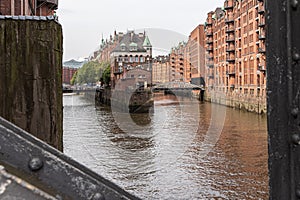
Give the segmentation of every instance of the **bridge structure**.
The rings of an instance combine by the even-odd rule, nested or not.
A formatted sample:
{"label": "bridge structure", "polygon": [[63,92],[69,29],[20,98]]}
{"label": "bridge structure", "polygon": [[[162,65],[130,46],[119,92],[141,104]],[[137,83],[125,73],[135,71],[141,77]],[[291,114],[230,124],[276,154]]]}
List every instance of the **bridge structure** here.
{"label": "bridge structure", "polygon": [[172,91],[189,90],[196,90],[205,91],[205,89],[203,85],[201,85],[201,86],[189,83],[181,82],[165,82],[167,83],[163,83],[155,85],[152,89],[153,92],[162,91]]}
{"label": "bridge structure", "polygon": [[63,88],[63,93],[81,93],[90,92],[94,92],[98,89],[77,89]]}

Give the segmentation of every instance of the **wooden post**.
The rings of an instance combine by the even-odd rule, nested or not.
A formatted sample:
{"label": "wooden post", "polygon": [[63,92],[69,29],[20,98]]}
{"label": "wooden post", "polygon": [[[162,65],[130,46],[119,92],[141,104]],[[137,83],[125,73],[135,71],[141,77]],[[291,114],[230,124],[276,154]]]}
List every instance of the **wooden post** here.
{"label": "wooden post", "polygon": [[51,18],[29,17],[18,17],[14,18],[2,17],[0,21],[0,115],[18,126],[61,151],[63,150],[62,135],[62,79],[61,75],[62,71],[62,29],[61,25]]}

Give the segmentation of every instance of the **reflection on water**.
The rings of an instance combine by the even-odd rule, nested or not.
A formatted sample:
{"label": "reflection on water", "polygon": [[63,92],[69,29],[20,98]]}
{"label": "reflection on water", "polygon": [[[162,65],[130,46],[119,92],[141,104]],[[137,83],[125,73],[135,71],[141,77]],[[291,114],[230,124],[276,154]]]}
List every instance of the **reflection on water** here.
{"label": "reflection on water", "polygon": [[[161,97],[156,99],[153,113],[147,114],[140,114],[112,113],[108,107],[95,107],[94,103],[76,95],[74,96],[64,96],[64,151],[68,155],[89,167],[106,178],[116,183],[131,193],[144,199],[203,199],[211,198],[234,199],[268,199],[267,148],[266,118],[252,113],[248,113],[226,108],[226,117],[222,133],[218,141],[206,156],[199,156],[204,148],[203,143],[211,122],[212,105],[208,103],[202,103],[179,97]],[[222,106],[214,105],[217,109]]]}

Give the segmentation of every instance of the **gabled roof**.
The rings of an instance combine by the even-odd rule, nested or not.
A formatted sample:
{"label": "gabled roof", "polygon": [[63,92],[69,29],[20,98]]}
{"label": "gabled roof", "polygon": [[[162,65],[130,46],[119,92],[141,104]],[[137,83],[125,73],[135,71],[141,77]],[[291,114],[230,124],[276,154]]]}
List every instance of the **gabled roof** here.
{"label": "gabled roof", "polygon": [[[134,31],[128,31],[122,38],[118,45],[116,46],[112,52],[131,52],[133,51],[130,51],[130,47],[136,47],[136,49],[134,52],[147,52],[143,45],[146,39],[146,36],[144,35],[135,34]],[[149,42],[150,43],[149,39],[147,39]]]}

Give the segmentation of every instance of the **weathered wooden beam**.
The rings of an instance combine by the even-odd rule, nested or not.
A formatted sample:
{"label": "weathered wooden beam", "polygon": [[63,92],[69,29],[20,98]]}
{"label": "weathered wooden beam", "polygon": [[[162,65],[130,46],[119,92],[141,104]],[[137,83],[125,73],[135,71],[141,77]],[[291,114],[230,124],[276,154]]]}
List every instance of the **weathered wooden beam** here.
{"label": "weathered wooden beam", "polygon": [[62,30],[61,25],[52,18],[38,17],[7,17],[0,16],[0,72],[0,115],[6,119],[58,149],[63,151],[62,134],[62,82],[61,78],[62,68],[62,57],[63,51],[62,40]]}

